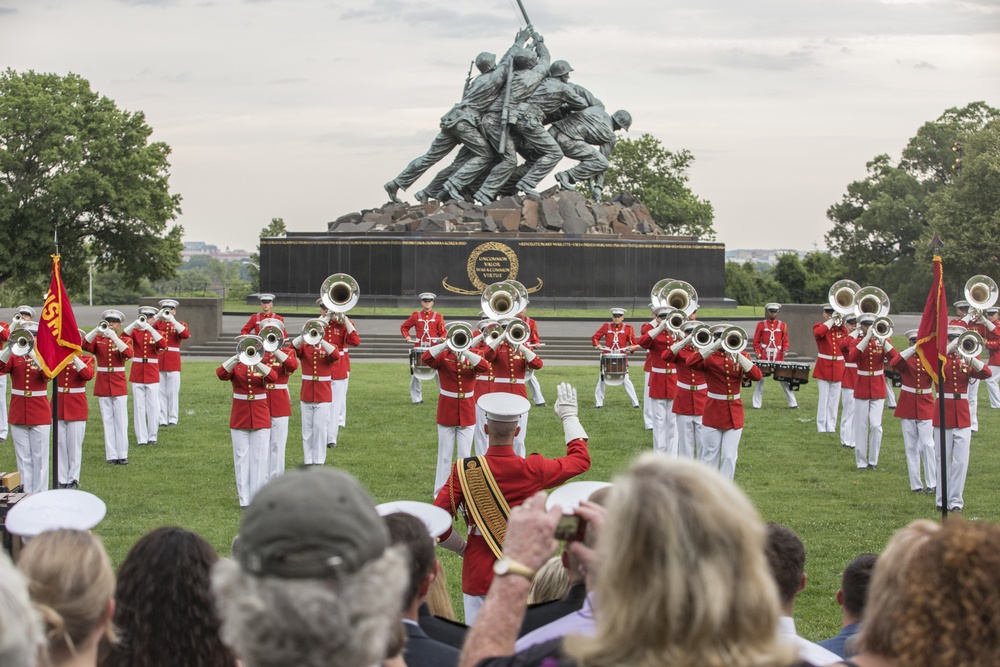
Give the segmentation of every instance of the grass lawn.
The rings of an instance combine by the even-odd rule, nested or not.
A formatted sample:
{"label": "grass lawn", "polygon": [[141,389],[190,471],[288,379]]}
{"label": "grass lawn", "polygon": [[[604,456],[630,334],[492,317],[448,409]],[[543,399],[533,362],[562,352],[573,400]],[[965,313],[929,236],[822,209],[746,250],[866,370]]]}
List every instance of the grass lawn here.
{"label": "grass lawn", "polygon": [[[933,497],[910,493],[898,420],[886,409],[882,450],[878,471],[856,471],[852,451],[842,448],[836,434],[816,434],[814,420],[817,396],[815,383],[804,385],[798,395],[799,410],[788,410],[779,387],[769,380],[762,410],[748,410],[735,478],[766,520],[784,523],[796,530],[806,544],[808,583],[794,610],[800,634],[816,641],[839,631],[840,613],[834,599],[842,569],[857,553],[881,551],[891,533],[916,518],[937,518]],[[160,431],[158,446],[138,448],[132,439],[128,467],[106,465],[97,399],[91,398],[91,416],[84,446],[81,488],[97,494],[109,505],[107,517],[97,529],[117,565],[140,536],[158,525],[177,524],[201,533],[225,556],[239,523],[228,422],[231,402],[229,386],[217,380],[214,363],[184,361],[180,425]],[[378,502],[403,499],[431,501],[436,449],[434,383],[425,383],[425,404],[411,406],[407,390],[409,377],[406,365],[357,363],[350,386],[347,427],[341,430],[339,448],[329,451],[327,463],[347,469],[368,487]],[[579,389],[581,420],[588,433],[593,466],[581,479],[609,480],[624,469],[637,454],[651,449],[651,434],[643,429],[641,410],[632,409],[622,388],[609,388],[604,410],[594,410],[593,391],[597,377],[597,367],[552,366],[537,373],[550,407],[532,409],[527,437],[529,451],[552,457],[564,453],[561,426],[551,407],[557,382],[569,381]],[[1000,482],[999,411],[990,410],[984,389],[980,401],[980,429],[973,439],[964,518],[1000,520],[1000,497],[993,491]],[[287,467],[303,462],[297,409],[290,422]],[[458,557],[441,549],[457,611],[461,615]],[[10,439],[0,449],[0,471],[16,468]],[[297,405],[298,381],[292,378],[293,405]]]}

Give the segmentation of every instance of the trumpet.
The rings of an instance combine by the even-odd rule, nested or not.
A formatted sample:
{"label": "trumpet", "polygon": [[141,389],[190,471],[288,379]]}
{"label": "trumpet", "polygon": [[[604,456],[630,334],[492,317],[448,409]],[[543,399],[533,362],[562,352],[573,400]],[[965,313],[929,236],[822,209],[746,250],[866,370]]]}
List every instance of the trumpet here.
{"label": "trumpet", "polygon": [[16,313],[12,318],[10,325],[10,330],[12,331],[21,327],[23,318],[20,313]]}
{"label": "trumpet", "polygon": [[35,336],[28,330],[23,328],[12,331],[9,338],[8,345],[13,355],[23,357],[29,355],[35,347]]}
{"label": "trumpet", "polygon": [[671,280],[666,282],[660,290],[657,296],[653,298],[653,303],[659,307],[665,307],[682,311],[686,317],[698,309],[698,293],[690,283],[680,280]]}
{"label": "trumpet", "polygon": [[279,350],[284,341],[284,332],[280,327],[273,325],[269,325],[260,328],[260,336],[262,340],[262,344],[264,351],[272,353]]}
{"label": "trumpet", "polygon": [[495,321],[486,320],[480,324],[480,330],[484,338],[494,341],[504,335],[504,327],[500,323]]}
{"label": "trumpet", "polygon": [[237,338],[237,353],[239,357],[239,362],[249,366],[254,366],[261,362],[263,358],[263,341],[260,336],[249,335],[245,336],[241,336]]}
{"label": "trumpet", "polygon": [[996,305],[998,297],[998,290],[997,283],[987,275],[976,275],[969,279],[965,285],[964,294],[970,305],[970,313],[974,320],[983,317],[984,311]]}
{"label": "trumpet", "polygon": [[682,335],[681,327],[687,319],[687,315],[681,310],[677,309],[673,309],[667,313],[666,321],[666,325],[669,331],[676,336]]}
{"label": "trumpet", "polygon": [[471,326],[464,322],[453,322],[447,326],[446,345],[451,351],[457,355],[471,347],[473,336],[473,331]]}
{"label": "trumpet", "polygon": [[882,342],[883,342],[892,336],[893,332],[893,323],[890,318],[883,316],[875,319],[872,325],[873,336]]}
{"label": "trumpet", "polygon": [[167,320],[165,319],[173,313],[173,309],[168,307],[164,307],[155,315],[154,320]]}
{"label": "trumpet", "polygon": [[970,360],[979,357],[984,347],[984,341],[978,332],[970,330],[960,334],[955,343],[958,353],[962,355],[966,360]]}
{"label": "trumpet", "polygon": [[346,273],[335,273],[325,279],[321,287],[320,297],[323,304],[331,313],[346,313],[356,305],[360,296],[360,291],[357,281]]}
{"label": "trumpet", "polygon": [[486,317],[503,323],[513,318],[524,309],[525,305],[516,286],[509,281],[502,281],[487,285],[481,297],[481,307]]}
{"label": "trumpet", "polygon": [[511,346],[516,346],[524,343],[527,339],[530,333],[528,326],[522,320],[515,320],[508,324],[504,333],[507,341]]}
{"label": "trumpet", "polygon": [[109,328],[109,324],[106,320],[102,320],[97,326],[100,335],[106,335]]}
{"label": "trumpet", "polygon": [[307,320],[303,326],[302,331],[302,335],[305,343],[311,345],[318,345],[323,338],[326,326],[326,322],[318,318]]}
{"label": "trumpet", "polygon": [[725,328],[722,333],[722,349],[726,352],[732,354],[739,354],[746,348],[748,340],[747,333],[740,327],[733,325]]}

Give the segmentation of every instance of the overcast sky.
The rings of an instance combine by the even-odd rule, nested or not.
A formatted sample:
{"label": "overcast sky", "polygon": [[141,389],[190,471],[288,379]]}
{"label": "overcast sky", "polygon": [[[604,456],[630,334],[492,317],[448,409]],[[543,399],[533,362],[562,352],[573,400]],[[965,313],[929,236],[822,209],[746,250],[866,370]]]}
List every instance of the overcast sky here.
{"label": "overcast sky", "polygon": [[[172,146],[171,187],[182,196],[185,239],[253,249],[260,229],[273,217],[283,217],[291,231],[321,231],[329,219],[387,201],[382,185],[425,149],[436,133],[438,120],[459,98],[471,58],[482,49],[503,53],[520,24],[514,0],[0,0],[0,67],[81,75],[122,108],[145,112],[155,138]],[[730,248],[824,248],[827,208],[840,199],[850,181],[865,177],[865,163],[880,152],[896,157],[917,128],[949,108],[980,100],[1000,107],[1000,0],[523,0],[528,13],[555,58],[571,62],[573,79],[593,91],[612,110],[623,107],[633,113],[632,138],[650,132],[669,149],[690,149],[696,160],[690,174],[693,191],[714,204],[716,237]],[[434,170],[402,196],[409,199]]]}

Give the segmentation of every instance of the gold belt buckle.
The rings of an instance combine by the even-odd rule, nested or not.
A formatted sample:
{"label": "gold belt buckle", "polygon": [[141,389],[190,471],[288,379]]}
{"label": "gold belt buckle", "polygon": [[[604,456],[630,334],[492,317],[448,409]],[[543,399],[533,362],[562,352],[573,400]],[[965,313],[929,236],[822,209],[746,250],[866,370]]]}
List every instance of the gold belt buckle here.
{"label": "gold belt buckle", "polygon": [[271,383],[268,383],[266,386],[267,389],[273,389],[275,388],[275,384]]}
{"label": "gold belt buckle", "polygon": [[32,397],[32,391],[28,390],[27,389],[24,393],[24,397],[28,398]]}
{"label": "gold belt buckle", "polygon": [[462,399],[463,399],[467,396],[465,395],[467,394],[460,392],[457,394],[457,398]]}
{"label": "gold belt buckle", "polygon": [[732,401],[736,399],[738,397],[735,395],[727,395],[727,401]]}
{"label": "gold belt buckle", "polygon": [[250,394],[246,396],[248,401],[252,401],[255,400],[255,395]]}

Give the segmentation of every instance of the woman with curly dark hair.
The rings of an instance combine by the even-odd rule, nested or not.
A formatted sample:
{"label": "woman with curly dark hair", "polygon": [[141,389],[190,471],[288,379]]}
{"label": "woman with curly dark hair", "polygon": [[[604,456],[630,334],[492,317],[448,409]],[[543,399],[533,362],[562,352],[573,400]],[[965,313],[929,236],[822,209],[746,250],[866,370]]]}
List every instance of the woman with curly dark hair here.
{"label": "woman with curly dark hair", "polygon": [[178,527],[161,527],[147,534],[134,545],[119,568],[115,600],[114,624],[121,638],[117,646],[101,645],[99,667],[236,667],[236,659],[219,637],[219,623],[210,586],[210,570],[219,557],[210,544],[199,535]]}

